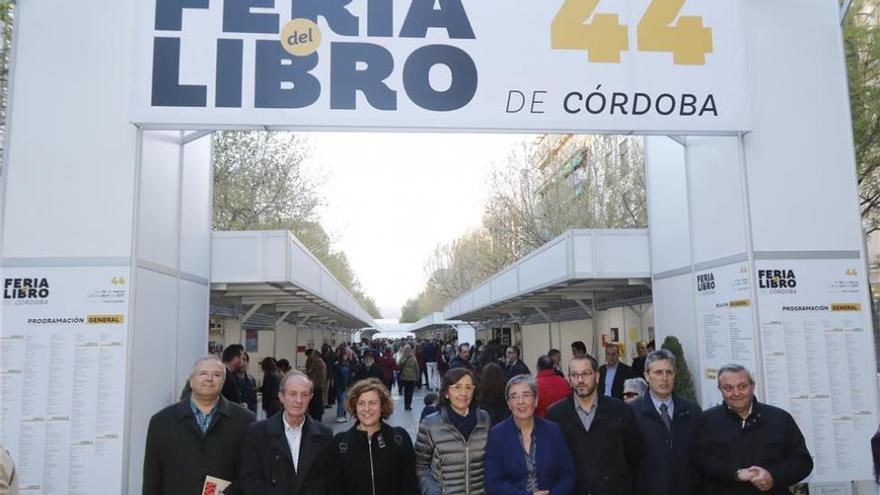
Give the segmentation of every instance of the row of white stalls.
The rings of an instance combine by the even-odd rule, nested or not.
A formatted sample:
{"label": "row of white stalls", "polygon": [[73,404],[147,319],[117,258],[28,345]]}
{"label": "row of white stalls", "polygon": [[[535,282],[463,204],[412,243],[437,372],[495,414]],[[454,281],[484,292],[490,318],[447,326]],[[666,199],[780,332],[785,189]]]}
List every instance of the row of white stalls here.
{"label": "row of white stalls", "polygon": [[[533,369],[538,357],[552,348],[561,349],[565,366],[573,341],[584,341],[589,353],[604,361],[603,345],[617,342],[626,363],[635,356],[635,342],[654,339],[647,230],[571,230],[548,243],[449,304],[444,310],[427,316],[407,329],[418,337],[468,342],[496,340],[521,347],[523,360]],[[211,293],[209,346],[218,350],[235,343],[244,345],[250,356],[250,373],[260,377],[259,362],[267,356],[288,360],[293,367],[305,367],[305,350],[350,341],[353,334],[365,337],[378,330],[371,317],[312,254],[288,231],[213,232],[211,248]]]}
{"label": "row of white stalls", "polygon": [[444,313],[440,312],[436,312],[430,314],[409,326],[407,330],[413,333],[417,338],[422,339],[440,340],[444,342],[452,342],[474,344],[477,338],[477,330],[467,322],[459,320],[449,320],[444,317]]}
{"label": "row of white stalls", "polygon": [[250,374],[260,377],[259,361],[268,356],[288,360],[293,368],[303,368],[306,360],[305,351],[310,348],[320,348],[325,343],[335,346],[342,342],[349,342],[353,333],[376,326],[371,317],[317,259],[288,231],[213,232],[211,246],[211,290],[209,347],[220,349],[232,344],[243,344],[250,357]]}
{"label": "row of white stalls", "polygon": [[[604,362],[603,345],[614,342],[619,346],[622,360],[629,364],[635,355],[636,342],[654,340],[654,329],[648,232],[640,229],[616,230],[572,230],[554,239],[446,306],[443,312],[430,315],[409,328],[419,337],[456,338],[461,342],[498,340],[502,344],[516,345],[521,349],[523,361],[534,371],[538,357],[554,347],[562,352],[563,366],[567,366],[572,341],[584,341],[589,353]],[[687,350],[695,353],[687,358],[696,360],[695,349]]]}

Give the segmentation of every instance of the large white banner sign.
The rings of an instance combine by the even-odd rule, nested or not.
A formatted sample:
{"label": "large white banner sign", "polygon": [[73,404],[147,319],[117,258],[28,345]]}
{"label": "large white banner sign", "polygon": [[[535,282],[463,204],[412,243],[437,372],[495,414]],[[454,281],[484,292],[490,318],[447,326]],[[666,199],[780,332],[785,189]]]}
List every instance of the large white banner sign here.
{"label": "large white banner sign", "polygon": [[17,475],[22,493],[37,495],[90,495],[98,493],[118,493],[122,483],[122,474],[129,291],[127,281],[129,267],[36,267],[6,269],[2,274],[2,325],[0,329],[0,378],[2,385],[0,404],[0,443],[10,451],[17,464]]}
{"label": "large white banner sign", "polygon": [[741,2],[710,0],[560,0],[534,1],[464,0],[144,0],[138,3],[136,60],[130,121],[152,128],[423,129],[518,131],[633,131],[698,134],[749,131]]}

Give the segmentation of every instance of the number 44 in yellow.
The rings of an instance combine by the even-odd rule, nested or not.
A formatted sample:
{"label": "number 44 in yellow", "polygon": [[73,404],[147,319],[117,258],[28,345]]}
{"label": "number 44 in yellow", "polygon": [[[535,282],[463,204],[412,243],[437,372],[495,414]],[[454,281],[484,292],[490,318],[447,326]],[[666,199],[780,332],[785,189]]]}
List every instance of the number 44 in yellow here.
{"label": "number 44 in yellow", "polygon": [[[618,14],[595,13],[600,0],[565,0],[551,25],[551,48],[556,49],[586,50],[591,63],[620,63],[620,53],[629,49],[628,27],[620,23]],[[705,55],[713,52],[712,29],[704,26],[701,16],[678,16],[686,0],[652,0],[637,27],[638,50],[646,52],[667,52],[673,54],[673,62],[677,65],[705,65]]]}

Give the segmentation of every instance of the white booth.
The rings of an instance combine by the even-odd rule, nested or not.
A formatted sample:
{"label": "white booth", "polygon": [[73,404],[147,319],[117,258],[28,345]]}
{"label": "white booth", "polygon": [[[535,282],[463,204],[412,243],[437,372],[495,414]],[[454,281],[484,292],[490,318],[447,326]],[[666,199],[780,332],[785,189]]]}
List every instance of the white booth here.
{"label": "white booth", "polygon": [[654,325],[651,287],[648,232],[644,230],[593,230],[580,229],[567,232],[537,249],[498,274],[453,301],[444,308],[443,316],[468,321],[478,326],[485,341],[496,339],[501,343],[520,346],[522,360],[533,369],[539,356],[554,348],[561,350],[563,367],[567,366],[572,342],[583,341],[590,353],[602,361],[605,354],[598,349],[603,344],[616,343],[623,348],[622,359],[627,362],[635,349],[635,342],[651,340]]}
{"label": "white booth", "polygon": [[406,330],[415,334],[417,338],[424,339],[439,338],[443,340],[447,338],[454,338],[458,344],[467,343],[474,346],[476,339],[476,331],[469,323],[459,320],[445,319],[443,313],[439,312],[434,312],[416,322],[411,324]]}
{"label": "white booth", "polygon": [[292,367],[304,369],[306,349],[320,349],[323,344],[337,345],[351,340],[351,334],[363,328],[374,326],[373,320],[354,298],[306,248],[288,231],[213,232],[211,248],[211,317],[220,321],[224,344],[241,343],[251,355],[251,372],[256,375],[259,361],[266,356],[288,359]]}

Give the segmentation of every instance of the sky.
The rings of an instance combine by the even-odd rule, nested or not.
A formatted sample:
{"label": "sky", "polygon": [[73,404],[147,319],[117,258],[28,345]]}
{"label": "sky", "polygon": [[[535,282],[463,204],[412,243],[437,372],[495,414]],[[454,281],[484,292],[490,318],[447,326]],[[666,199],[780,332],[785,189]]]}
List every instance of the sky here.
{"label": "sky", "polygon": [[333,238],[335,247],[345,252],[351,265],[367,294],[375,300],[384,318],[397,318],[405,301],[416,296],[424,287],[427,276],[423,266],[436,245],[451,241],[479,225],[488,193],[485,183],[494,164],[503,163],[518,144],[530,140],[530,136],[507,134],[366,133],[308,133],[312,153],[307,166],[318,179],[323,205],[320,211],[321,222]]}

